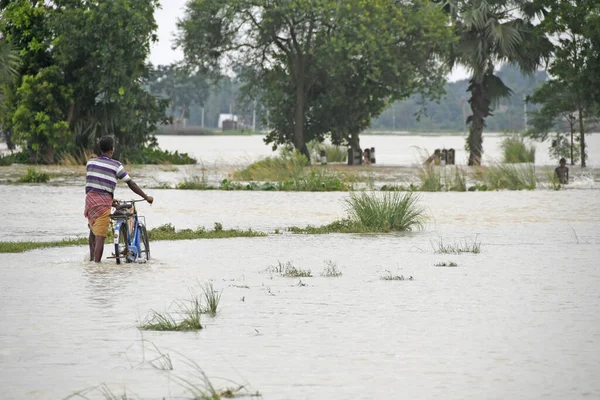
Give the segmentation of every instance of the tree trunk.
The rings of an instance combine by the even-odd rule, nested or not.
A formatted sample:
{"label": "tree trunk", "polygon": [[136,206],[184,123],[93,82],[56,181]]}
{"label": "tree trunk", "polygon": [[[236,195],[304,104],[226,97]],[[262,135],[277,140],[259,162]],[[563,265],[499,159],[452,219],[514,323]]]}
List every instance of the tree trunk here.
{"label": "tree trunk", "polygon": [[583,111],[581,105],[578,109],[579,127],[580,132],[581,150],[581,167],[584,168],[586,167],[585,148],[585,134],[583,118]]}
{"label": "tree trunk", "polygon": [[349,144],[353,151],[356,151],[361,152],[359,134],[357,133],[352,133],[350,137]]}
{"label": "tree trunk", "polygon": [[469,155],[468,166],[480,166],[483,151],[482,146],[482,134],[484,126],[484,119],[487,114],[489,114],[489,102],[486,100],[482,85],[473,83],[471,90],[471,97],[470,101],[471,109],[473,114],[470,118],[470,122],[469,135],[467,139],[470,154]]}
{"label": "tree trunk", "polygon": [[[304,87],[305,80],[304,73],[304,68],[300,67],[298,69],[296,80],[296,98],[294,122],[294,128],[293,143],[296,149],[301,152],[301,154],[305,155],[310,163],[310,154],[306,146],[304,134],[305,105],[306,97]],[[302,65],[302,62],[298,63]]]}

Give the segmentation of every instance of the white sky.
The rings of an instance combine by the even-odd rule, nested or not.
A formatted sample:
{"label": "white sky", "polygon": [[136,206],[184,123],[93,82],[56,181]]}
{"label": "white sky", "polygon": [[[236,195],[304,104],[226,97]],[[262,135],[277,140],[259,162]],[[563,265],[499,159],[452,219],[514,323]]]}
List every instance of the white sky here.
{"label": "white sky", "polygon": [[[159,39],[158,43],[154,44],[151,49],[150,60],[153,65],[167,65],[183,59],[183,52],[179,49],[173,50],[172,47],[176,29],[177,20],[183,17],[185,4],[188,0],[160,0],[162,8],[157,11],[155,17],[158,24],[158,35]],[[468,76],[466,70],[461,67],[456,67],[449,76],[449,81],[454,81],[467,78]]]}

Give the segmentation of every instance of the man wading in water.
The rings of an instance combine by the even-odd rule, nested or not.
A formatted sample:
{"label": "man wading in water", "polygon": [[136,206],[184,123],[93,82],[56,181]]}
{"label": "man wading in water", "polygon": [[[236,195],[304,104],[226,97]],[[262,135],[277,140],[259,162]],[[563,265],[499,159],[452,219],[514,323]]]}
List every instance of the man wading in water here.
{"label": "man wading in water", "polygon": [[89,239],[90,259],[96,262],[101,262],[105,240],[110,222],[110,214],[113,203],[114,192],[118,179],[126,182],[130,189],[151,204],[153,203],[153,197],[146,195],[142,189],[131,179],[120,162],[111,158],[114,152],[115,142],[113,136],[103,136],[98,143],[102,154],[97,158],[93,158],[88,161],[86,167],[86,185],[85,189],[86,195],[84,216],[88,219],[88,225],[90,229]]}

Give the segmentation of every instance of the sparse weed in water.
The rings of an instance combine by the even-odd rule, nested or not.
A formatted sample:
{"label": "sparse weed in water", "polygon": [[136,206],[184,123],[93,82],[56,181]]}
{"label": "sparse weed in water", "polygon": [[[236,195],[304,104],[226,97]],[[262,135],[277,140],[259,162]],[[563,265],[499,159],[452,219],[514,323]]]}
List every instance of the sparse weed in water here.
{"label": "sparse weed in water", "polygon": [[386,270],[386,274],[380,277],[381,280],[392,281],[402,281],[407,280],[411,281],[415,279],[412,276],[406,277],[402,275],[396,275],[392,274],[392,272],[388,270]]}
{"label": "sparse weed in water", "polygon": [[439,267],[457,267],[458,265],[457,263],[453,262],[439,262],[435,264],[434,265],[434,266]]}
{"label": "sparse weed in water", "polygon": [[477,254],[481,252],[481,243],[476,237],[472,241],[467,239],[460,240],[455,242],[451,244],[445,244],[440,236],[437,242],[430,241],[435,253],[444,254],[454,254],[469,253],[473,253]]}
{"label": "sparse weed in water", "polygon": [[238,230],[234,229],[228,230],[223,229],[223,225],[217,222],[214,227],[214,230],[210,231],[206,230],[204,227],[200,227],[195,230],[189,229],[184,229],[177,231],[172,224],[166,224],[149,230],[149,237],[151,241],[162,240],[177,240],[200,239],[230,238],[235,237],[263,237],[268,235],[266,233],[250,230]]}
{"label": "sparse weed in water", "polygon": [[274,273],[279,274],[284,277],[300,278],[303,277],[312,277],[312,274],[310,270],[304,270],[296,267],[289,261],[286,263],[282,263],[280,260],[276,265],[269,266],[266,270],[266,272]]}
{"label": "sparse weed in water", "polygon": [[28,168],[27,173],[26,175],[21,177],[18,182],[25,183],[47,183],[50,179],[50,178],[49,174],[39,171],[33,168]]}
{"label": "sparse weed in water", "polygon": [[208,282],[201,286],[206,304],[205,308],[203,309],[203,313],[210,314],[212,317],[216,315],[222,292],[216,291],[213,286],[212,282]]}
{"label": "sparse weed in water", "polygon": [[321,271],[321,276],[328,277],[338,277],[342,275],[342,273],[334,262],[330,260],[326,260],[326,266],[322,272]]}
{"label": "sparse weed in water", "polygon": [[202,309],[200,300],[198,296],[192,296],[188,302],[176,301],[175,303],[179,309],[177,313],[184,318],[176,320],[174,316],[167,312],[161,313],[151,310],[146,318],[138,326],[139,330],[160,331],[196,331],[203,328],[200,322],[200,317],[202,313]]}
{"label": "sparse weed in water", "polygon": [[105,400],[131,400],[138,399],[138,397],[131,397],[127,393],[127,389],[124,388],[122,394],[116,394],[104,383],[97,386],[79,391],[75,392],[64,399],[65,400],[79,398],[89,400],[87,396],[94,395],[93,398],[99,398],[95,394],[96,394]]}

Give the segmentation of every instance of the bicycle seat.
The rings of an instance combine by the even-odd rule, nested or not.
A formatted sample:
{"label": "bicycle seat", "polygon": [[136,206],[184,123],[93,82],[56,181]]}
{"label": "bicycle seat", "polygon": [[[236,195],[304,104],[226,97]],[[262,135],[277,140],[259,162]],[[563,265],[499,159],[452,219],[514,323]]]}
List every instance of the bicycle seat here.
{"label": "bicycle seat", "polygon": [[120,203],[115,206],[115,209],[118,211],[120,211],[124,209],[132,208],[132,204],[130,203]]}

